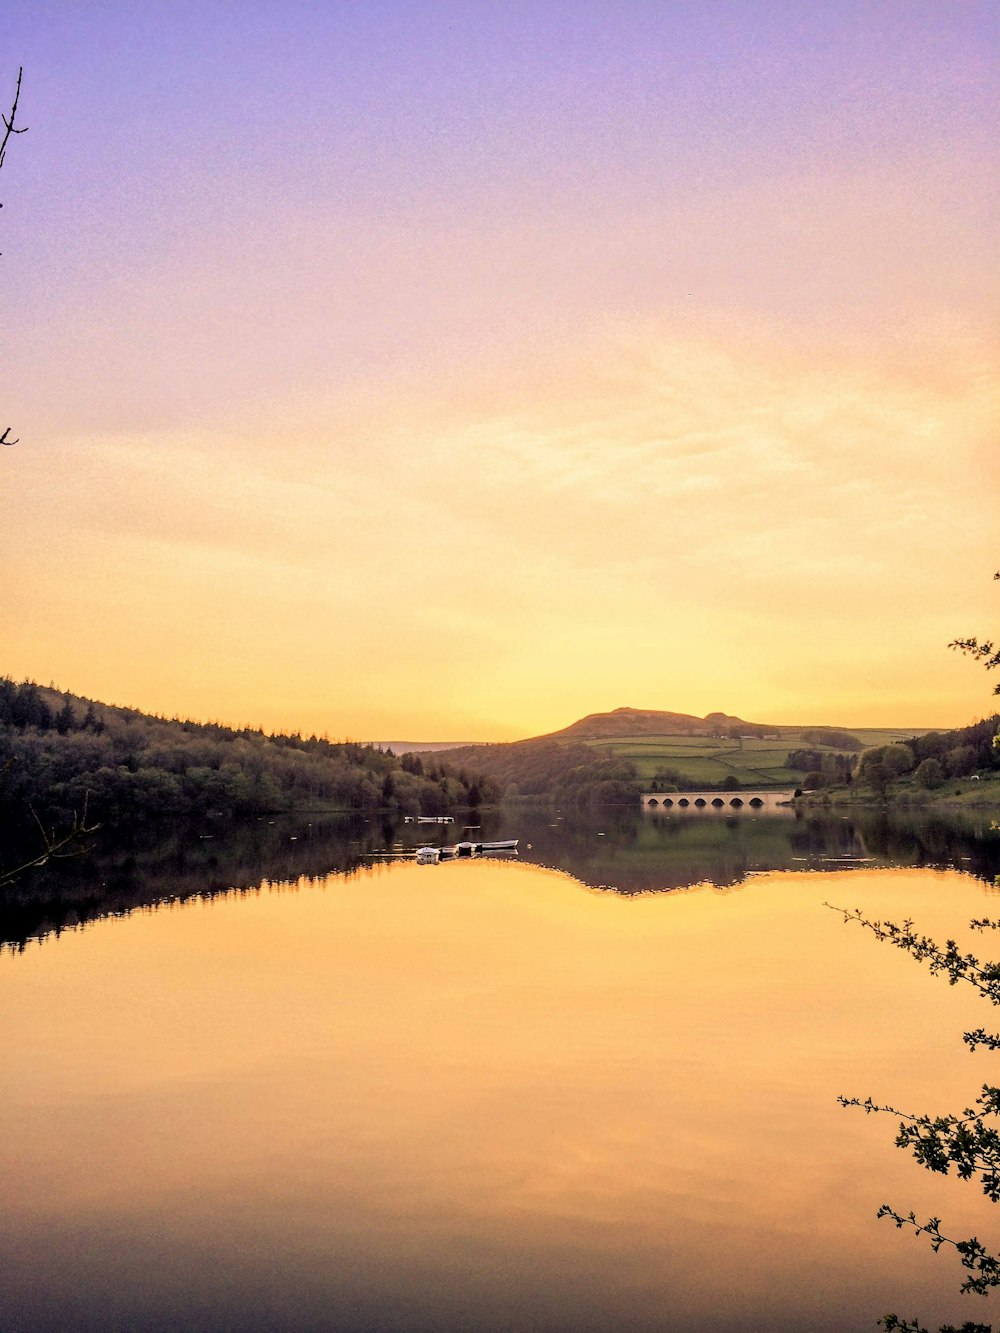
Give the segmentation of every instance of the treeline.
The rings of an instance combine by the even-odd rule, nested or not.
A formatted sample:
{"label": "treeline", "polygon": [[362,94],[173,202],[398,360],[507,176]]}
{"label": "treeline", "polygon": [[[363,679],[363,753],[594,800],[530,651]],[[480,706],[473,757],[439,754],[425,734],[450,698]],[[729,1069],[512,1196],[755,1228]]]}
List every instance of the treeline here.
{"label": "treeline", "polygon": [[491,781],[505,798],[530,797],[548,797],[562,804],[578,808],[599,804],[637,804],[641,789],[635,764],[628,760],[606,756],[583,744],[563,744],[542,739],[527,741],[470,747],[438,752],[452,765],[473,766]]}
{"label": "treeline", "polygon": [[827,727],[820,727],[803,730],[800,734],[800,739],[808,745],[822,745],[832,749],[853,752],[860,752],[864,747],[863,742],[852,733]]}
{"label": "treeline", "polygon": [[968,727],[943,733],[933,732],[911,738],[906,744],[913,751],[916,764],[932,757],[938,759],[944,767],[948,777],[964,776],[979,769],[1000,768],[1000,750],[995,743],[1000,724],[1000,713]]}
{"label": "treeline", "polygon": [[311,809],[370,811],[382,809],[409,814],[442,814],[453,808],[472,807],[498,799],[496,785],[469,770],[436,760],[416,766],[370,745],[291,734],[265,734],[263,730],[161,718],[39,687],[33,682],[0,678],[0,812],[8,819],[19,819],[32,810],[45,818],[68,819],[86,807],[90,819],[111,820],[126,816],[187,815],[212,811],[236,816]]}
{"label": "treeline", "polygon": [[867,751],[860,758],[857,777],[883,796],[893,782],[903,778],[910,779],[915,787],[930,791],[939,788],[949,781],[971,777],[1000,767],[1000,714],[969,727],[945,733],[932,732],[912,738],[908,741]]}
{"label": "treeline", "polygon": [[810,787],[841,783],[850,781],[856,761],[854,756],[833,751],[824,751],[809,749],[797,749],[789,753],[786,759],[786,767],[804,772],[808,776],[805,785]]}
{"label": "treeline", "polygon": [[999,714],[966,727],[946,732],[932,732],[912,737],[907,740],[865,750],[858,758],[829,751],[799,750],[789,753],[786,762],[789,767],[805,771],[804,786],[810,789],[857,780],[883,795],[893,783],[904,779],[923,790],[934,790],[948,781],[989,773],[1000,768],[1000,718]]}

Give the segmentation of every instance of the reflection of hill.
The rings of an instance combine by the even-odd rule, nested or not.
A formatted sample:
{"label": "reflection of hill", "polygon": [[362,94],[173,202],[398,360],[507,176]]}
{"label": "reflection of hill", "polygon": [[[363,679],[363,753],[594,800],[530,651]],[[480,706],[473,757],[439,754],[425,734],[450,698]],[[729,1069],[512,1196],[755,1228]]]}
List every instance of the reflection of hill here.
{"label": "reflection of hill", "polygon": [[[625,894],[662,891],[706,883],[725,888],[741,884],[749,875],[775,870],[830,870],[870,864],[959,869],[992,885],[1000,870],[1000,835],[967,818],[865,812],[846,819],[836,814],[815,814],[792,820],[763,817],[648,818],[627,809],[606,808],[594,816],[560,816],[543,807],[524,807],[501,814],[483,814],[480,837],[519,837],[521,860],[565,872],[584,884]],[[419,827],[357,816],[298,823],[288,820],[239,822],[211,821],[145,827],[141,837],[99,835],[86,855],[24,876],[0,899],[0,944],[20,948],[26,942],[107,916],[225,893],[249,893],[337,874],[346,875],[424,842],[447,843],[462,837],[461,827]]]}
{"label": "reflection of hill", "polygon": [[531,828],[531,851],[522,851],[523,858],[568,872],[587,884],[627,894],[683,887],[708,882],[723,888],[739,883],[753,871],[789,867],[791,852],[788,836],[777,829],[782,822],[733,818],[660,820],[628,817],[619,821],[599,818],[594,822],[562,821],[557,829]]}
{"label": "reflection of hill", "polygon": [[823,813],[789,820],[764,816],[644,818],[625,811],[604,811],[592,818],[542,816],[533,811],[520,819],[521,858],[567,872],[586,884],[628,894],[672,889],[707,883],[723,888],[735,886],[752,874],[778,870],[828,870],[875,864],[962,870],[991,884],[1000,870],[1000,837],[973,821],[866,813],[852,819]]}

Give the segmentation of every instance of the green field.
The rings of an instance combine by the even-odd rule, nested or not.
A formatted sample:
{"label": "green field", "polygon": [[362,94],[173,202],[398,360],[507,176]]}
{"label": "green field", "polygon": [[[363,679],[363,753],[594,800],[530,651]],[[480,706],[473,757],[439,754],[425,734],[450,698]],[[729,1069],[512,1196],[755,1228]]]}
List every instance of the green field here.
{"label": "green field", "polygon": [[[741,743],[732,740],[690,735],[630,736],[584,740],[585,744],[606,756],[626,758],[635,763],[640,782],[648,782],[660,768],[676,768],[695,786],[715,783],[733,775],[745,786],[795,787],[802,781],[802,772],[784,766],[788,753],[796,748],[824,749],[802,738],[802,732],[816,729],[808,727],[777,727],[764,738],[747,738]],[[914,732],[850,728],[851,734],[858,738],[865,748],[907,740]],[[831,746],[830,753],[839,752]]]}

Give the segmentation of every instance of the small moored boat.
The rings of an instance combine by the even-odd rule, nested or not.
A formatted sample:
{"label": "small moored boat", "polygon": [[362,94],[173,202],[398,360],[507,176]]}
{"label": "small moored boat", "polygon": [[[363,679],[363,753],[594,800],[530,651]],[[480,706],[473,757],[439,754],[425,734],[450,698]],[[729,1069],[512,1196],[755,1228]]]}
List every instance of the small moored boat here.
{"label": "small moored boat", "polygon": [[422,846],[417,849],[415,855],[418,864],[435,864],[442,861],[458,858],[466,858],[499,853],[516,853],[519,840],[515,839],[488,841],[462,841],[455,844],[438,848],[430,846]]}

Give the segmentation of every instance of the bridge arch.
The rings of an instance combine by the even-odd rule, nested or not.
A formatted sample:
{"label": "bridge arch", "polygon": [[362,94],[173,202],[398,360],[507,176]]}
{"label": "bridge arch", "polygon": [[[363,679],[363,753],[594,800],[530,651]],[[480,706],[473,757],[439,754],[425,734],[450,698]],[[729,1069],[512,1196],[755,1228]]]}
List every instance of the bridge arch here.
{"label": "bridge arch", "polygon": [[794,796],[794,789],[744,788],[736,792],[721,792],[717,790],[695,789],[679,791],[642,793],[642,809],[649,813],[678,813],[708,815],[726,812],[755,814],[793,813],[792,801]]}

